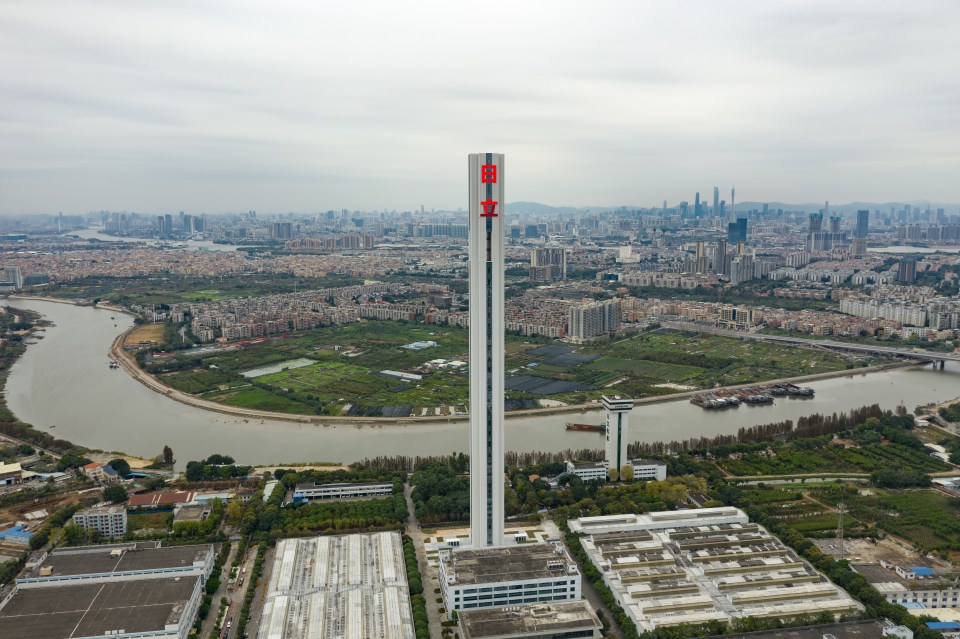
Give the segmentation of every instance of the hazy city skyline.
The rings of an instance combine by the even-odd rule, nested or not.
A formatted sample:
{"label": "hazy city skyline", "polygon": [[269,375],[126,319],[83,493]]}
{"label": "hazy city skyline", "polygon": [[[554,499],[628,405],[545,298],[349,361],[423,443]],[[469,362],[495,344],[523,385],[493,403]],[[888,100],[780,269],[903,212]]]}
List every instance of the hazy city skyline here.
{"label": "hazy city skyline", "polygon": [[488,148],[511,156],[508,199],[574,206],[653,205],[711,197],[715,185],[726,202],[735,183],[738,201],[837,202],[902,200],[960,201],[955,176],[960,168],[960,89],[951,74],[960,46],[952,32],[960,7],[950,2],[927,2],[922,12],[905,3],[877,2],[691,3],[648,7],[625,2],[452,5],[437,2],[267,5],[247,2],[146,5],[78,2],[4,3],[0,37],[0,214],[78,212],[100,209],[233,211],[264,210],[466,208],[464,154]]}

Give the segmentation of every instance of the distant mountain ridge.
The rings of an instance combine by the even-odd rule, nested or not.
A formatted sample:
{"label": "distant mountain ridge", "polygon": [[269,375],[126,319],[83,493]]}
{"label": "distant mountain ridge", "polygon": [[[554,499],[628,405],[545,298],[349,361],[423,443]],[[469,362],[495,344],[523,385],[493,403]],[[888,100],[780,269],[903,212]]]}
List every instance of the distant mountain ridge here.
{"label": "distant mountain ridge", "polygon": [[[898,210],[907,205],[924,209],[928,206],[933,210],[944,208],[949,215],[960,211],[960,203],[946,203],[923,200],[908,200],[910,201],[878,202],[866,202],[858,201],[840,204],[830,204],[829,209],[831,213],[853,213],[859,210],[866,209],[872,212],[879,210],[887,211],[892,207]],[[556,206],[530,201],[507,202],[506,209],[509,213],[558,214],[564,212],[609,211],[624,207],[628,209],[659,209],[659,207],[643,207],[632,205],[610,206],[586,206],[582,207],[566,206]],[[823,209],[823,203],[796,203],[747,201],[737,203],[733,211],[743,213],[754,209],[761,210],[765,203],[771,210],[799,211],[809,213],[816,213]],[[692,204],[688,204],[692,209]]]}

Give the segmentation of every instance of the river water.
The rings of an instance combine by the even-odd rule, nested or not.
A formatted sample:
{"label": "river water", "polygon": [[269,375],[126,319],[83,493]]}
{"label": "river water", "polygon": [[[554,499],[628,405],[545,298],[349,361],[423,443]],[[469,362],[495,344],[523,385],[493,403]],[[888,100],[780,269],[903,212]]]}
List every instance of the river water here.
{"label": "river water", "polygon": [[[435,455],[468,450],[467,422],[406,425],[319,425],[232,417],[182,404],[146,388],[121,369],[109,369],[107,352],[115,336],[132,325],[131,317],[106,310],[33,300],[11,300],[9,304],[39,312],[54,323],[13,367],[6,386],[7,403],[18,418],[52,434],[89,447],[150,457],[160,454],[164,445],[170,445],[179,460],[199,459],[216,452],[232,455],[240,462],[262,464],[319,461],[349,462],[380,455]],[[832,413],[874,403],[890,410],[902,402],[911,410],[917,405],[953,398],[960,393],[960,367],[951,362],[943,372],[926,367],[856,375],[809,383],[817,390],[815,399],[778,398],[774,406],[748,406],[709,413],[683,400],[640,406],[630,413],[630,438],[643,441],[669,441],[704,435],[735,432],[741,427],[796,418],[817,412]],[[520,451],[602,448],[603,436],[592,432],[565,431],[567,421],[601,423],[602,410],[578,413],[507,420],[505,428],[506,449]]]}
{"label": "river water", "polygon": [[89,228],[80,230],[68,231],[65,235],[75,235],[82,239],[95,239],[105,242],[121,242],[142,243],[150,246],[175,245],[183,245],[184,250],[231,251],[237,250],[235,245],[217,244],[211,241],[191,240],[161,240],[115,236],[104,233],[99,228]]}

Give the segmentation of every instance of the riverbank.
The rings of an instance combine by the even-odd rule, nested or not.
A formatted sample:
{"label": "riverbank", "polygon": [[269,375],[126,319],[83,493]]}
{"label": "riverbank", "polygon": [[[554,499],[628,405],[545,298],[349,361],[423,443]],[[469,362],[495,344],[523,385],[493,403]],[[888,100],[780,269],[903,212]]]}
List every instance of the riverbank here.
{"label": "riverbank", "polygon": [[[110,356],[132,377],[152,390],[178,402],[198,408],[232,416],[250,419],[266,419],[318,425],[331,424],[362,425],[396,425],[454,423],[469,421],[469,415],[447,416],[420,416],[396,418],[389,417],[349,417],[282,413],[232,406],[198,398],[169,386],[140,368],[132,354],[123,348],[126,337],[133,329],[129,329],[115,339],[110,350]],[[801,383],[889,370],[918,365],[914,362],[898,361],[852,370],[836,371],[777,379],[719,388],[711,390],[735,390],[752,387],[762,384],[787,383]],[[514,420],[554,415],[584,413],[600,410],[600,402],[585,404],[520,410],[507,412],[504,417],[508,420]],[[705,390],[693,390],[635,399],[634,405],[639,406],[687,399]]]}
{"label": "riverbank", "polygon": [[[85,304],[81,304],[78,300],[57,298],[45,296],[27,295],[17,294],[19,295],[8,296],[7,300],[31,300],[48,302],[78,306],[88,306]],[[133,317],[137,315],[122,307],[106,302],[91,303],[89,307],[103,309]]]}
{"label": "riverbank", "polygon": [[[114,339],[108,354],[126,373],[154,392],[186,405],[229,416],[247,419],[273,420],[304,424],[325,425],[396,425],[462,423],[470,420],[468,415],[445,416],[381,417],[350,417],[285,413],[233,406],[199,398],[169,386],[141,368],[132,354],[123,348],[126,338],[137,327],[133,327],[123,332]],[[740,385],[726,386],[709,390],[737,390],[762,384],[791,383],[795,384],[885,371],[919,365],[915,362],[905,361],[897,361],[851,370],[835,371],[767,380]],[[599,401],[586,404],[548,407],[510,411],[505,414],[506,420],[515,420],[558,415],[582,414],[602,410]],[[634,399],[634,407],[683,400],[705,391],[705,388]],[[40,296],[26,296],[20,295],[9,299],[34,300],[81,306],[77,301]],[[95,307],[131,316],[135,315],[120,307],[102,302]]]}
{"label": "riverbank", "polygon": [[[377,457],[446,455],[469,451],[468,421],[424,425],[413,420],[398,426],[378,421],[363,423],[314,423],[312,414],[304,422],[232,416],[174,401],[119,370],[106,366],[104,359],[120,333],[133,326],[132,318],[112,311],[22,299],[18,306],[41,314],[52,324],[43,340],[29,346],[11,370],[6,387],[6,404],[20,420],[34,424],[41,434],[57,436],[89,448],[126,452],[150,459],[169,446],[180,460],[201,459],[215,453],[228,454],[246,466],[292,459],[302,463],[318,460],[335,460],[345,464]],[[740,429],[787,420],[796,421],[813,413],[837,414],[875,403],[885,410],[945,401],[960,389],[960,367],[948,362],[945,372],[927,367],[902,368],[874,374],[858,374],[807,383],[815,389],[817,399],[785,398],[772,405],[746,405],[734,410],[705,411],[686,400],[648,398],[631,413],[631,442],[681,441],[706,436],[736,434]],[[602,446],[602,434],[565,430],[565,421],[600,423],[603,411],[586,405],[569,408],[582,414],[534,416],[520,413],[505,423],[504,449],[516,453],[564,453],[577,457],[578,451]]]}

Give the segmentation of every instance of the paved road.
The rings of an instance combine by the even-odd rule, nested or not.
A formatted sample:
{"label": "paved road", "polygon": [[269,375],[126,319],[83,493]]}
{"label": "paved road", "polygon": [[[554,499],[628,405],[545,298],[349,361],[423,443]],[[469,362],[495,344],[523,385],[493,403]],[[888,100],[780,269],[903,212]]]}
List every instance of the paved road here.
{"label": "paved road", "polygon": [[404,495],[406,499],[409,514],[406,523],[405,528],[407,535],[411,537],[415,548],[423,587],[429,625],[430,637],[441,638],[443,629],[441,622],[445,621],[446,617],[437,611],[444,605],[435,601],[442,596],[434,591],[440,588],[437,570],[428,565],[423,543],[424,537],[415,514],[414,504],[412,498],[412,488],[408,483],[404,488]]}
{"label": "paved road", "polygon": [[[587,578],[582,576],[581,579],[582,596],[591,606],[596,611],[602,612],[609,624],[609,629],[607,634],[618,639],[624,639],[624,635],[617,622],[616,618],[607,606],[601,601],[597,592],[592,583]],[[581,575],[582,575],[584,566],[580,565]]]}

